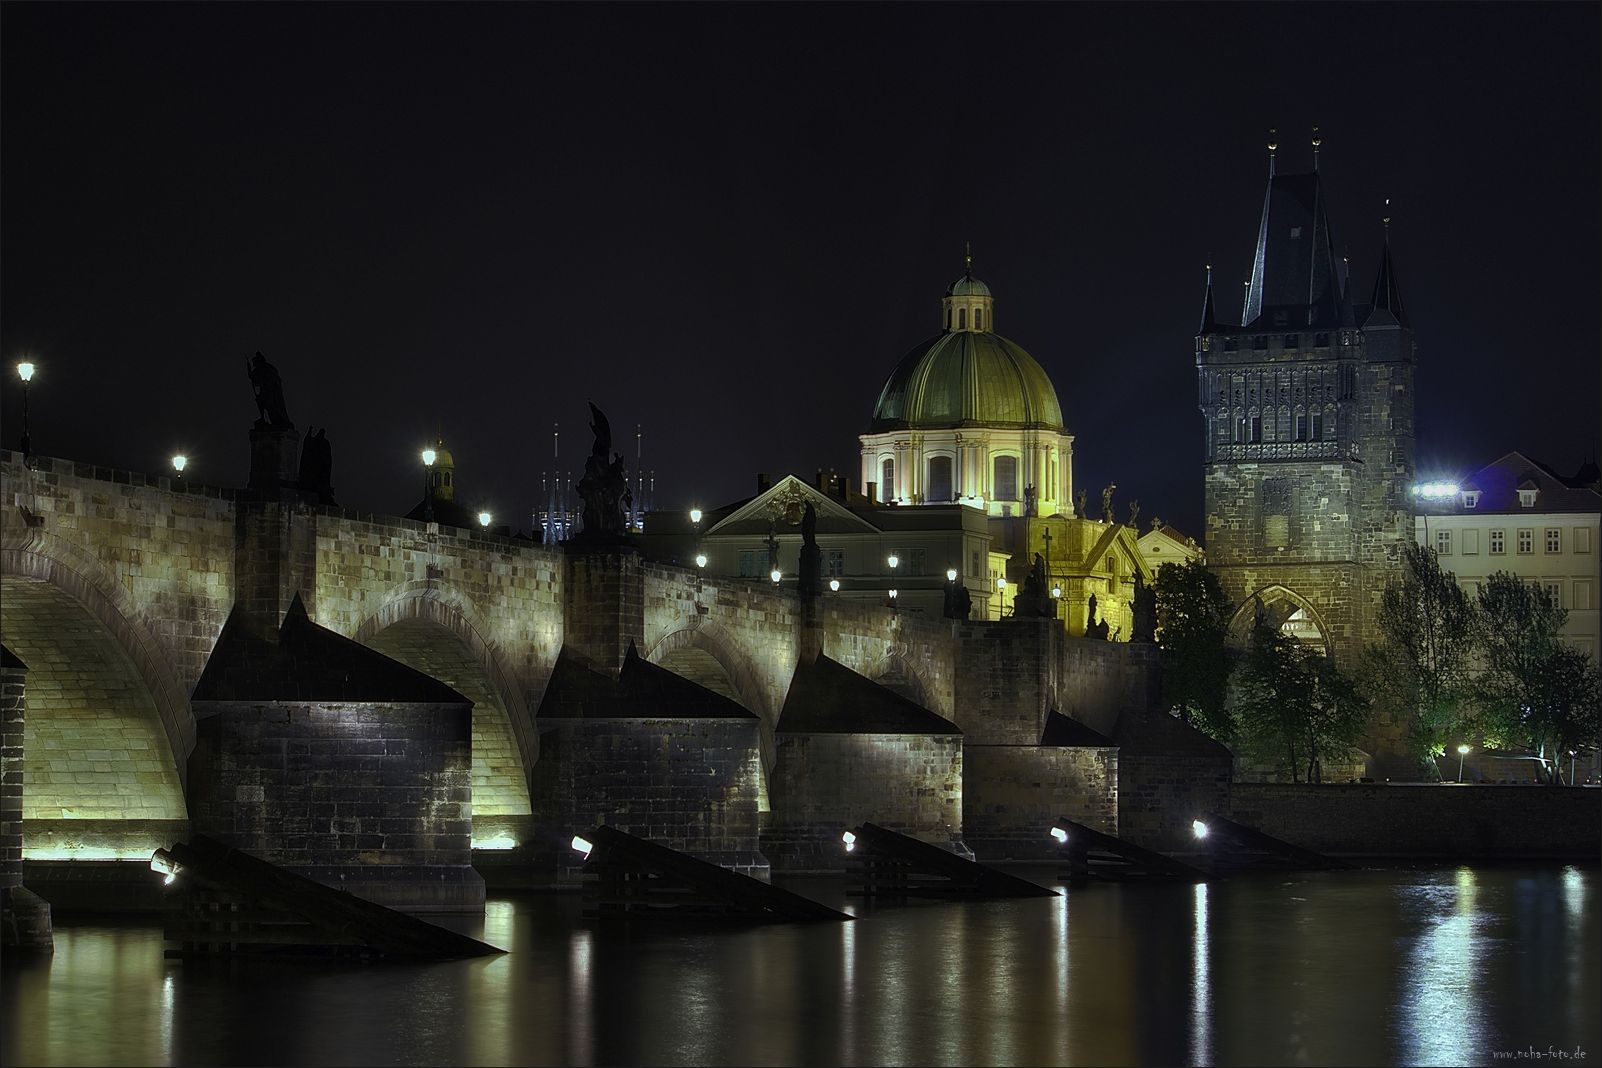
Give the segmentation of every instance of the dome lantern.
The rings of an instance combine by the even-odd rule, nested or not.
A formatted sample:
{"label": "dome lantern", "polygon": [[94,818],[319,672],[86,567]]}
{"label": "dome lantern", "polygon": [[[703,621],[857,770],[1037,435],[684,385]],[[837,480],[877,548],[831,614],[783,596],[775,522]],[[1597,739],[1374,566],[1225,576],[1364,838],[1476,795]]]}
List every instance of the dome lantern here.
{"label": "dome lantern", "polygon": [[987,285],[972,276],[971,248],[965,247],[965,274],[948,286],[942,302],[942,329],[948,332],[994,332],[993,298]]}

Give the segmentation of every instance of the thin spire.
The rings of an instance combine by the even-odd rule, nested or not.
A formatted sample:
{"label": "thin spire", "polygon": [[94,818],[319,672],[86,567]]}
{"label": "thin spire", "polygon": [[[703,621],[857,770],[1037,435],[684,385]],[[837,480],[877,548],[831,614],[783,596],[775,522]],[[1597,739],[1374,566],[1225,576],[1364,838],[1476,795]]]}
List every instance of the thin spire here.
{"label": "thin spire", "polygon": [[1214,332],[1216,325],[1213,297],[1212,267],[1210,263],[1206,267],[1206,284],[1204,306],[1199,333],[1204,334]]}
{"label": "thin spire", "polygon": [[1275,174],[1275,156],[1278,148],[1277,135],[1277,130],[1270,127],[1267,145],[1269,156],[1269,175],[1272,179]]}
{"label": "thin spire", "polygon": [[1248,325],[1248,319],[1250,304],[1250,297],[1251,283],[1249,279],[1243,282],[1244,292],[1242,314],[1242,327]]}
{"label": "thin spire", "polygon": [[1319,168],[1319,154],[1322,141],[1319,130],[1319,127],[1315,124],[1312,128],[1313,169],[1316,173]]}
{"label": "thin spire", "polygon": [[1381,218],[1384,229],[1384,239],[1381,263],[1377,275],[1371,304],[1370,321],[1378,313],[1386,311],[1397,324],[1406,327],[1407,319],[1389,247],[1390,201],[1388,197],[1385,202],[1387,214]]}
{"label": "thin spire", "polygon": [[972,263],[971,248],[971,241],[965,241],[965,277],[971,278],[971,267]]}

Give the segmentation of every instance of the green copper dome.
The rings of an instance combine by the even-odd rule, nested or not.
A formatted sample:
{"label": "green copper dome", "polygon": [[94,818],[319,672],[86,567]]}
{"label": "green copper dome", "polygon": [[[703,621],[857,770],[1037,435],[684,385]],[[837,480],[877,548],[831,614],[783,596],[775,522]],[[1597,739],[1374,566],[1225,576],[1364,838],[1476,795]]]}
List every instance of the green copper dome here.
{"label": "green copper dome", "polygon": [[882,389],[868,433],[902,429],[930,429],[968,426],[1064,430],[1061,409],[1053,386],[1045,371],[1023,348],[994,333],[962,330],[940,333],[917,346],[901,360]]}
{"label": "green copper dome", "polygon": [[992,295],[988,286],[980,280],[973,278],[970,274],[966,274],[952,283],[946,290],[947,296],[983,296],[988,297]]}

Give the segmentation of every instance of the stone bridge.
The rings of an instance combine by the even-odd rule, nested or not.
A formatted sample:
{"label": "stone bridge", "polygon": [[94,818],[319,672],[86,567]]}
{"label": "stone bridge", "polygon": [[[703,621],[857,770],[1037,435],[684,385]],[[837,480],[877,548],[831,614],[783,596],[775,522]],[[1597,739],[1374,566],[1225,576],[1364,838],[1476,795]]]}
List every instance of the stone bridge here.
{"label": "stone bridge", "polygon": [[386,516],[345,511],[56,459],[0,452],[0,639],[27,667],[23,816],[28,857],[141,857],[188,819],[185,770],[198,733],[191,698],[230,612],[242,605],[280,618],[297,593],[314,622],[442,681],[473,701],[471,774],[474,827],[524,823],[531,817],[530,780],[541,754],[536,712],[564,644],[614,668],[632,643],[643,658],[735,700],[759,719],[764,781],[774,772],[776,724],[809,636],[815,650],[958,725],[965,745],[1038,745],[1051,711],[1060,711],[1104,734],[1113,735],[1121,711],[1150,707],[1154,691],[1149,649],[1071,638],[1046,622],[952,622],[824,597],[809,617],[797,591],[642,562],[594,575],[560,547]]}

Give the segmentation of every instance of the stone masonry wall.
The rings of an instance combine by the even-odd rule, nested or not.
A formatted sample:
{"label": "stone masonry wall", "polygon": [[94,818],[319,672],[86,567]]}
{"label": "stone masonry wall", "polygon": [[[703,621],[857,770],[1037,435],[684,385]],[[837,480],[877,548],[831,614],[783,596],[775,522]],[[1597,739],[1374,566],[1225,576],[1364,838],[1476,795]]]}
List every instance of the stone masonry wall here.
{"label": "stone masonry wall", "polygon": [[198,745],[191,759],[191,807],[194,829],[275,863],[302,868],[367,865],[420,868],[469,865],[472,810],[470,769],[471,721],[466,704],[374,704],[334,702],[202,702]]}
{"label": "stone masonry wall", "polygon": [[1140,751],[1126,746],[1120,750],[1118,766],[1119,827],[1121,836],[1143,847],[1159,850],[1185,850],[1193,847],[1192,820],[1230,810],[1230,761],[1201,753],[1172,752],[1157,748]]}
{"label": "stone masonry wall", "polygon": [[1055,693],[1055,710],[1076,720],[1109,737],[1113,734],[1120,715],[1128,710],[1143,711],[1155,707],[1159,700],[1158,656],[1155,644],[1115,642],[1065,636],[1057,644],[1057,662]]}
{"label": "stone masonry wall", "polygon": [[1118,834],[1118,786],[1119,754],[1116,747],[969,745],[964,750],[963,819],[964,839],[980,861],[1056,859],[1059,851],[1048,830],[1057,819],[1063,816],[1109,834]]}
{"label": "stone masonry wall", "polygon": [[1231,818],[1298,845],[1321,852],[1405,858],[1527,858],[1588,857],[1593,864],[1602,854],[1602,820],[1598,820],[1598,793],[1595,789],[1530,786],[1236,784],[1230,790]]}
{"label": "stone masonry wall", "polygon": [[9,664],[0,669],[0,890],[21,885],[22,875],[24,760],[24,733],[26,706],[26,671]]}
{"label": "stone masonry wall", "polygon": [[970,744],[1027,745],[1038,744],[1054,699],[1054,680],[1058,644],[1065,639],[1060,622],[1049,620],[1004,620],[993,622],[963,622],[958,625],[959,643],[954,680],[954,720]]}
{"label": "stone masonry wall", "polygon": [[775,870],[840,870],[845,866],[840,834],[865,820],[945,847],[962,836],[964,751],[960,735],[822,734],[785,734],[779,736],[778,755],[770,786],[772,811],[763,833],[763,848]]}

